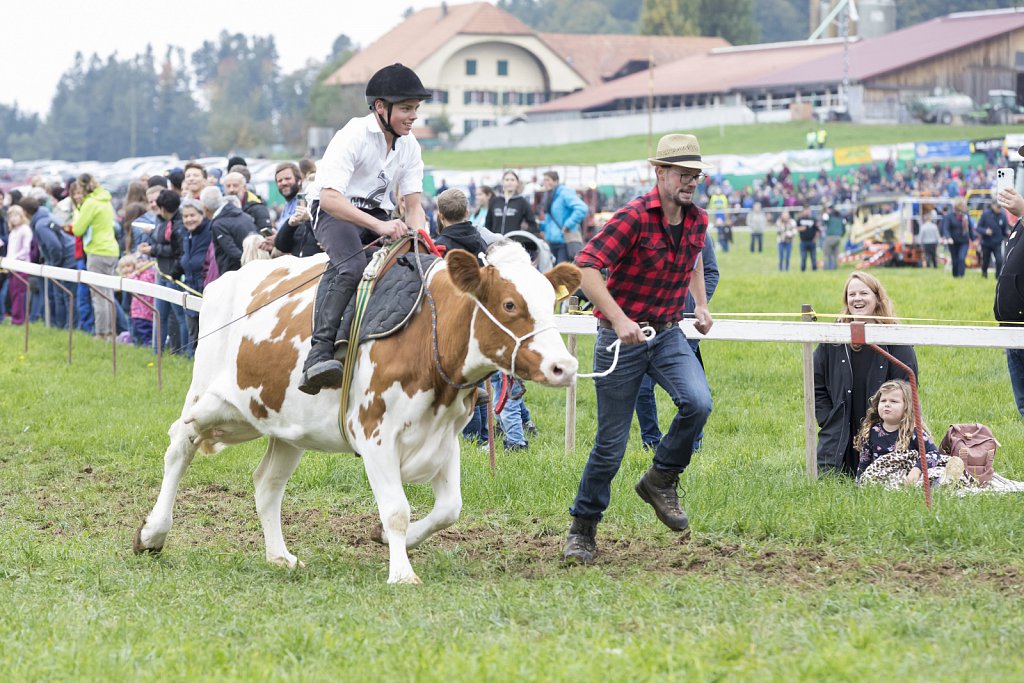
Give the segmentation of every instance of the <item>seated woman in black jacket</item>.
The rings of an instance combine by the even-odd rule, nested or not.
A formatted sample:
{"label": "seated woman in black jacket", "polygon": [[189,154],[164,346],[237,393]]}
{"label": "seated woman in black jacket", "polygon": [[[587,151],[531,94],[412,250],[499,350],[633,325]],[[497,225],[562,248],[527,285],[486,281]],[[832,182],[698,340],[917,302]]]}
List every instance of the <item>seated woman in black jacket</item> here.
{"label": "seated woman in black jacket", "polygon": [[[822,343],[816,348],[813,356],[816,418],[819,428],[817,454],[818,473],[839,473],[854,476],[858,466],[858,455],[852,443],[866,414],[870,399],[884,382],[894,379],[908,379],[906,373],[869,348],[851,345]],[[891,324],[895,322],[892,303],[879,279],[865,272],[858,271],[851,274],[845,283],[841,322],[863,321],[868,323]],[[882,346],[917,374],[917,361],[913,346]]]}

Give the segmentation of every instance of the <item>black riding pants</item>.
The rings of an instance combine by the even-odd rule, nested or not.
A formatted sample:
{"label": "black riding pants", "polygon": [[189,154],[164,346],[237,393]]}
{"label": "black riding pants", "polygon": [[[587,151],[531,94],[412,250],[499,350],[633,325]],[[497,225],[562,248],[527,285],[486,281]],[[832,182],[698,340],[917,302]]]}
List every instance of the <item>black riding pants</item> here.
{"label": "black riding pants", "polygon": [[[311,206],[311,213],[315,220],[314,234],[322,249],[328,254],[331,265],[335,268],[336,283],[341,284],[347,278],[355,287],[368,262],[363,247],[378,237],[372,231],[350,222],[339,219],[320,209],[319,202],[315,201]],[[363,211],[381,220],[387,220],[388,215],[381,209]]]}

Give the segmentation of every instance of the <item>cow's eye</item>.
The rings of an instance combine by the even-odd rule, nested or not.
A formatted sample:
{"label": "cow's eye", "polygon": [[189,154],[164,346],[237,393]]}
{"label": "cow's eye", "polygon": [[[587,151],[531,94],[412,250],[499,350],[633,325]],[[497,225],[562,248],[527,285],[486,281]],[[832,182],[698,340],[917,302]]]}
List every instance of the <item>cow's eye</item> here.
{"label": "cow's eye", "polygon": [[516,304],[512,301],[506,301],[503,305],[505,311],[509,313],[515,312],[516,308]]}

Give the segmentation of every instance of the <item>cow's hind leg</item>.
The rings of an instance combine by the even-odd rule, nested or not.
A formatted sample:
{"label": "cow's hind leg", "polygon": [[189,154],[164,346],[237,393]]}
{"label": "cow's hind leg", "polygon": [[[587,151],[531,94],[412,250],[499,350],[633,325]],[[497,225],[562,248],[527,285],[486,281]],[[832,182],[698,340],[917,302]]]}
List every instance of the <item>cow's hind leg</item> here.
{"label": "cow's hind leg", "polygon": [[364,453],[363,457],[367,476],[377,502],[383,532],[388,540],[389,554],[389,584],[401,583],[416,584],[422,583],[411,567],[407,553],[406,538],[410,524],[410,507],[402,486],[400,469],[394,455],[386,450],[379,453]]}
{"label": "cow's hind leg", "polygon": [[305,565],[287,550],[281,527],[281,505],[286,483],[295,470],[305,450],[271,437],[266,453],[253,475],[257,511],[264,532],[267,561],[292,568]]}
{"label": "cow's hind leg", "polygon": [[159,496],[153,509],[137,532],[133,542],[133,551],[137,554],[145,552],[159,553],[162,549],[167,535],[173,523],[172,512],[177,489],[197,450],[196,442],[198,437],[195,427],[179,419],[174,423],[169,431],[170,443],[165,453],[164,462],[164,475]]}
{"label": "cow's hind leg", "polygon": [[435,498],[434,507],[425,517],[411,524],[406,541],[407,547],[415,548],[431,535],[454,524],[461,512],[462,502],[461,496],[459,444],[456,439],[454,446],[454,454],[446,465],[431,482]]}

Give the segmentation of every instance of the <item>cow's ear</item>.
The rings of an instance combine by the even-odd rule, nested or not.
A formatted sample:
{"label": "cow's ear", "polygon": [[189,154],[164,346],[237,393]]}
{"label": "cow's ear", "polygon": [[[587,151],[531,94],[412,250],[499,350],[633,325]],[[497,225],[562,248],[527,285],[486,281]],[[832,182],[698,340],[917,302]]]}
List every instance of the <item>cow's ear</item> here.
{"label": "cow's ear", "polygon": [[476,257],[464,250],[455,249],[448,252],[445,258],[448,271],[453,282],[458,289],[466,293],[475,295],[479,289],[481,282],[480,268]]}
{"label": "cow's ear", "polygon": [[561,263],[554,268],[546,272],[545,275],[553,287],[556,293],[556,299],[562,299],[575,293],[581,284],[582,276],[580,269],[574,265],[567,263]]}

